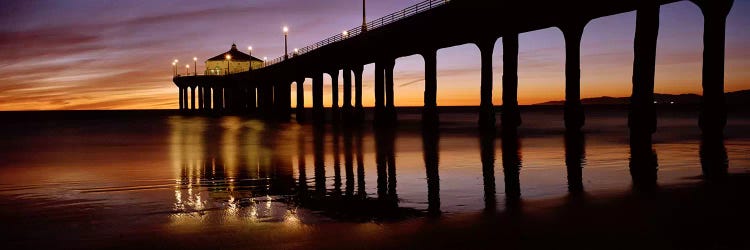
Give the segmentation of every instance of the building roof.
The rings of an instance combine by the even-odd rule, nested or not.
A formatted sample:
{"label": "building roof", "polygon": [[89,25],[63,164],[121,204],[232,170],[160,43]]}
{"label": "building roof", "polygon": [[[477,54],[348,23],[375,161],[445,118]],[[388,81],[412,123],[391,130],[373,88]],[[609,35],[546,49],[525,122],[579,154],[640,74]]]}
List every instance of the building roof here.
{"label": "building roof", "polygon": [[262,60],[242,52],[237,49],[236,44],[232,44],[232,46],[230,50],[209,59],[206,61],[224,61],[226,60],[226,56],[227,54],[231,55],[231,60],[234,61],[258,61],[262,62]]}

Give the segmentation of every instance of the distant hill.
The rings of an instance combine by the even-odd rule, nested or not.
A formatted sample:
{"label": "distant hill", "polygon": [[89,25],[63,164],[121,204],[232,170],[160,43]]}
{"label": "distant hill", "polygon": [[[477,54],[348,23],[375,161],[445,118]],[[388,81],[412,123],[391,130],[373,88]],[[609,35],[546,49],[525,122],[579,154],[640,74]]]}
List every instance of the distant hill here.
{"label": "distant hill", "polygon": [[[702,96],[694,94],[682,94],[678,95],[666,94],[655,94],[655,101],[660,104],[699,104]],[[587,105],[622,105],[630,103],[630,97],[616,97],[602,96],[604,97],[588,98],[581,99],[582,104]],[[750,105],[750,90],[739,91],[726,93],[727,103],[731,105]],[[564,101],[550,101],[545,103],[533,104],[536,105],[564,105]]]}

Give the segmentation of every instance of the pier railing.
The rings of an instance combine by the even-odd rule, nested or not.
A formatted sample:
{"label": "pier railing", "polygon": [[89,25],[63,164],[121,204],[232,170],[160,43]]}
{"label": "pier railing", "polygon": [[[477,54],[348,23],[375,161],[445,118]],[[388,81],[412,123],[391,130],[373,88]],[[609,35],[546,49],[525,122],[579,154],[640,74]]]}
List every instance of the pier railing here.
{"label": "pier railing", "polygon": [[[403,19],[432,9],[441,6],[450,2],[452,0],[427,0],[417,4],[367,23],[365,29],[363,26],[359,26],[320,41],[316,43],[302,48],[287,55],[290,58],[307,53],[330,44],[342,41],[359,35],[365,32],[365,31],[374,30],[387,25]],[[265,67],[285,61],[285,55],[277,58],[270,60],[265,63]]]}

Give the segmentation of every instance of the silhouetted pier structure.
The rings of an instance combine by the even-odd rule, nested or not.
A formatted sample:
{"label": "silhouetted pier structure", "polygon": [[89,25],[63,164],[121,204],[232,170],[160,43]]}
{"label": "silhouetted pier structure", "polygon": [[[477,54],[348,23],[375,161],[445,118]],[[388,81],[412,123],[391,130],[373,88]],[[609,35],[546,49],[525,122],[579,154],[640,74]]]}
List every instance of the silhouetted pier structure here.
{"label": "silhouetted pier structure", "polygon": [[[211,113],[267,114],[288,119],[292,111],[290,93],[292,84],[297,84],[297,119],[304,119],[304,95],[302,87],[307,79],[312,79],[313,118],[321,121],[324,114],[323,74],[328,74],[333,82],[331,109],[348,114],[362,114],[362,83],[363,65],[375,63],[375,119],[393,117],[395,95],[393,73],[395,59],[418,54],[425,59],[424,113],[429,117],[436,117],[437,99],[436,54],[439,49],[466,44],[475,44],[481,52],[481,99],[480,124],[495,126],[495,107],[492,101],[492,57],[496,40],[502,37],[503,52],[502,103],[501,123],[505,127],[517,127],[522,123],[517,101],[518,77],[518,35],[522,33],[553,27],[559,28],[564,36],[566,48],[566,74],[565,127],[575,130],[581,128],[585,120],[580,99],[580,45],[585,26],[593,19],[633,11],[638,12],[634,44],[633,84],[629,125],[634,132],[654,133],[656,126],[654,95],[654,77],[660,6],[680,0],[581,0],[561,1],[549,0],[515,1],[428,0],[286,55],[270,61],[261,69],[224,76],[191,76],[175,77],[174,82],[179,88],[180,110],[198,110]],[[724,92],[724,66],[726,19],[734,0],[690,0],[700,8],[704,16],[703,105],[699,124],[703,131],[721,132],[726,124],[726,112]],[[338,74],[343,71],[343,106],[338,108]],[[352,82],[355,94],[352,98]]]}

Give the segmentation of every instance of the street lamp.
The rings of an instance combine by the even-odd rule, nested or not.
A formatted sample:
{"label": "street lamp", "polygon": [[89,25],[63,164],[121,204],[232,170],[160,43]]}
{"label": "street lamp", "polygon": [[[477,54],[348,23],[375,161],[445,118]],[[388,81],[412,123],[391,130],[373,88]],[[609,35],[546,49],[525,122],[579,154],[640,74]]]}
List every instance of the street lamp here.
{"label": "street lamp", "polygon": [[189,74],[189,68],[190,68],[189,64],[186,64],[185,68],[186,66],[186,76],[190,75]]}
{"label": "street lamp", "polygon": [[363,0],[363,15],[362,30],[360,31],[367,31],[366,13],[366,0]]}
{"label": "street lamp", "polygon": [[342,33],[342,37],[345,39],[348,38],[349,34],[348,31],[344,30]]}
{"label": "street lamp", "polygon": [[230,72],[230,64],[231,58],[232,58],[230,54],[227,54],[225,57],[227,61],[227,76]]}
{"label": "street lamp", "polygon": [[289,30],[287,26],[284,26],[283,29],[284,34],[285,50],[285,54],[284,56],[285,60],[288,59],[288,49],[287,42],[288,34]]}
{"label": "street lamp", "polygon": [[267,66],[267,57],[263,57],[264,67]]}
{"label": "street lamp", "polygon": [[177,75],[176,70],[176,60],[172,62],[173,68],[173,76],[176,76]]}
{"label": "street lamp", "polygon": [[299,53],[299,49],[297,48],[294,49],[294,54],[292,55],[297,56]]}
{"label": "street lamp", "polygon": [[252,56],[252,52],[253,48],[252,46],[248,46],[249,55]]}
{"label": "street lamp", "polygon": [[195,57],[193,58],[194,62],[194,75],[198,76],[197,75],[197,57]]}

